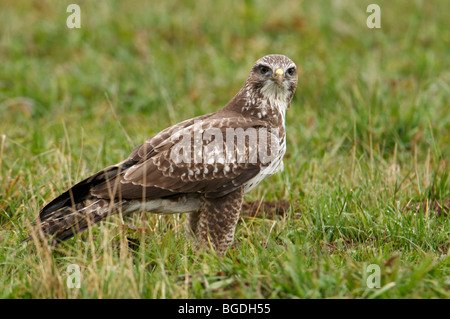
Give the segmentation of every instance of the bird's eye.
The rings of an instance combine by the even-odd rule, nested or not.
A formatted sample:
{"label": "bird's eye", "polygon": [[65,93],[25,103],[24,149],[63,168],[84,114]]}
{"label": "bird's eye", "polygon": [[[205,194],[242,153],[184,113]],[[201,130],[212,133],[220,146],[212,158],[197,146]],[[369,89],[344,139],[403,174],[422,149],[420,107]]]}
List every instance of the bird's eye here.
{"label": "bird's eye", "polygon": [[265,74],[269,72],[270,70],[269,68],[265,66],[261,66],[260,68],[260,72],[261,74]]}
{"label": "bird's eye", "polygon": [[293,68],[289,68],[287,71],[287,73],[290,77],[291,76],[295,74],[295,68],[291,67]]}

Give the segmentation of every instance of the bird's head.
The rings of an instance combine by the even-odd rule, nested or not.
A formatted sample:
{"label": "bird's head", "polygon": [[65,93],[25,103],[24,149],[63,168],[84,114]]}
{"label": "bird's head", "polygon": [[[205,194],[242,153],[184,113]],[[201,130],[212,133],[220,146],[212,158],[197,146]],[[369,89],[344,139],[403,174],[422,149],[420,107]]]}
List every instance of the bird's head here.
{"label": "bird's head", "polygon": [[284,102],[290,102],[297,86],[298,78],[297,68],[294,62],[284,55],[267,55],[258,60],[253,67],[247,80],[247,85],[250,90],[259,94],[263,99],[276,100]]}

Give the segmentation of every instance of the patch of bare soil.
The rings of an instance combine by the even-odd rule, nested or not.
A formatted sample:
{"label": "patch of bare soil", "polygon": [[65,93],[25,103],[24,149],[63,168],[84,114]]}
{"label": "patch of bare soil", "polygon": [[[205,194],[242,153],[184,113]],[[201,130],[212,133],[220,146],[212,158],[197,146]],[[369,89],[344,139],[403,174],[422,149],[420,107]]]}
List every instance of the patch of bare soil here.
{"label": "patch of bare soil", "polygon": [[290,203],[286,201],[281,200],[272,202],[268,201],[252,201],[244,202],[242,206],[242,210],[241,215],[249,217],[258,218],[274,219],[278,216],[282,216],[289,211],[290,207]]}

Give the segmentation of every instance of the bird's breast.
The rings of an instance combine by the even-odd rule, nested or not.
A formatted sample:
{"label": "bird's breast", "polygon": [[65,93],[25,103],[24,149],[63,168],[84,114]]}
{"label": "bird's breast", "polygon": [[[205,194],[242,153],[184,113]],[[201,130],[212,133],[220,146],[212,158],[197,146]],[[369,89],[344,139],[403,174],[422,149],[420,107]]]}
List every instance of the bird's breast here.
{"label": "bird's breast", "polygon": [[286,143],[285,134],[280,138],[279,143],[278,152],[273,157],[270,162],[263,166],[258,174],[246,183],[244,185],[244,192],[246,193],[250,191],[258,185],[261,181],[270,176],[283,169],[284,167],[283,162],[283,158],[286,151]]}

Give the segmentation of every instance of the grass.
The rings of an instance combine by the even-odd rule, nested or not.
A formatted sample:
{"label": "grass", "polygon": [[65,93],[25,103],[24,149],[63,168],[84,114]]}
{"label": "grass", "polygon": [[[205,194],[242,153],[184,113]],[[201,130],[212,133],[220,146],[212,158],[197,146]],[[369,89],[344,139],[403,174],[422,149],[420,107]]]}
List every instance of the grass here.
{"label": "grass", "polygon": [[[448,1],[377,1],[381,8],[381,29],[368,29],[366,25],[368,1],[182,1],[154,2],[78,1],[82,11],[81,29],[66,28],[68,2],[52,0],[35,2],[5,0],[0,11],[0,257],[0,298],[449,298],[449,272],[450,226],[448,215],[435,204],[450,203],[449,170],[450,149],[449,54]],[[265,181],[247,196],[247,201],[288,201],[286,213],[268,218],[243,216],[237,228],[235,245],[222,257],[192,248],[184,233],[184,216],[136,216],[123,220],[116,216],[63,244],[56,251],[37,243],[22,244],[40,207],[80,179],[125,158],[134,147],[162,129],[187,118],[211,112],[225,104],[240,88],[255,60],[268,53],[282,53],[293,59],[301,69],[299,86],[287,116],[288,143],[284,172]],[[81,289],[67,288],[69,264],[79,264],[81,271]],[[369,288],[367,265],[380,266],[381,288]]]}

